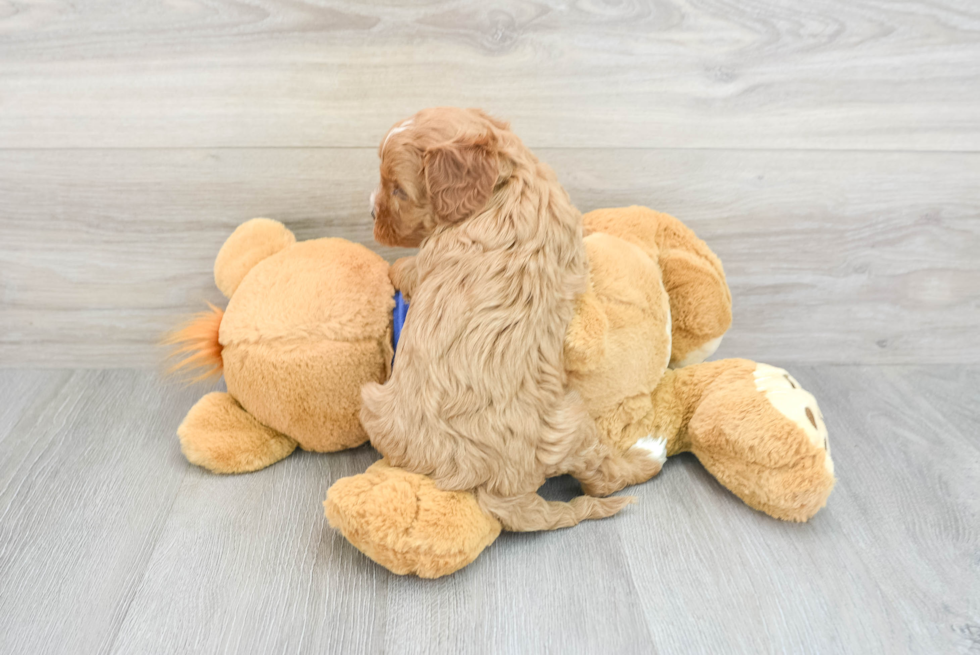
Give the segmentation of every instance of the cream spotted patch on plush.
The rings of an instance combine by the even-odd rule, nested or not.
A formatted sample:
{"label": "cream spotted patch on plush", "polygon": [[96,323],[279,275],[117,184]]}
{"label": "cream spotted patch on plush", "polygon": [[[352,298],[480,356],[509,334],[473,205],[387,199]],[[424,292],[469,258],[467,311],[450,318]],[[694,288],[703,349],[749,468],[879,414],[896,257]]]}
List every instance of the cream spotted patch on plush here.
{"label": "cream spotted patch on plush", "polygon": [[666,439],[662,437],[658,438],[649,435],[638,440],[633,447],[638,448],[647,452],[649,457],[658,461],[661,465],[666,462],[667,456]]}
{"label": "cream spotted patch on plush", "polygon": [[765,364],[757,364],[754,375],[756,389],[763,394],[774,408],[801,428],[813,444],[825,451],[828,470],[833,473],[833,463],[831,459],[827,428],[815,397],[800,386],[798,382],[783,369]]}

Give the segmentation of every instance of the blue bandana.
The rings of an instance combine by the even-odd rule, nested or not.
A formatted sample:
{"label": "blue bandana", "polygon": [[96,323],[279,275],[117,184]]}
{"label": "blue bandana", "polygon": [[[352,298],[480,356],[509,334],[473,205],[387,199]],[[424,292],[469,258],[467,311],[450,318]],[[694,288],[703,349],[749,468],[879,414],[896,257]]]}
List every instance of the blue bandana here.
{"label": "blue bandana", "polygon": [[[393,311],[393,343],[392,341],[393,350],[397,350],[397,346],[409,308],[409,303],[405,301],[400,291],[396,291],[394,298],[395,304]],[[391,363],[394,364],[394,355]]]}

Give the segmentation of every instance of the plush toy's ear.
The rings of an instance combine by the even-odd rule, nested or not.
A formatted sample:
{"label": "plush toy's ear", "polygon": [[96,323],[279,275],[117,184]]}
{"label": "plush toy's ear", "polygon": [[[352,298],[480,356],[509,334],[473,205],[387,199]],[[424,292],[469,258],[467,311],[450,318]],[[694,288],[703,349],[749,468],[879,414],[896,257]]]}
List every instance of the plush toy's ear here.
{"label": "plush toy's ear", "polygon": [[264,218],[254,218],[240,225],[226,241],[217,255],[214,266],[214,275],[216,284],[224,296],[230,298],[246,275],[257,263],[296,243],[295,236],[280,222]]}
{"label": "plush toy's ear", "polygon": [[494,188],[498,175],[496,152],[492,135],[487,134],[473,139],[459,140],[430,148],[423,154],[423,164],[427,193],[436,217],[442,222],[455,223],[475,214],[485,206]]}

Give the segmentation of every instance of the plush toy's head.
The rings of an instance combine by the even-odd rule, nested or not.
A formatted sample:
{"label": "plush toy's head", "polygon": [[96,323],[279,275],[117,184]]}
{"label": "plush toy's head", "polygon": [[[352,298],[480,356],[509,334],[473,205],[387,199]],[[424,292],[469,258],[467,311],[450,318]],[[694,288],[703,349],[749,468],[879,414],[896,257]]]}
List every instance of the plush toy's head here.
{"label": "plush toy's head", "polygon": [[392,315],[394,290],[388,276],[388,263],[364,246],[341,239],[326,238],[296,243],[292,234],[281,223],[258,218],[241,225],[220,250],[215,266],[215,282],[230,299],[218,332],[228,392],[261,423],[295,439],[304,450],[333,451],[358,445],[367,439],[358,419],[361,386],[368,381],[383,382],[389,376],[392,353]]}

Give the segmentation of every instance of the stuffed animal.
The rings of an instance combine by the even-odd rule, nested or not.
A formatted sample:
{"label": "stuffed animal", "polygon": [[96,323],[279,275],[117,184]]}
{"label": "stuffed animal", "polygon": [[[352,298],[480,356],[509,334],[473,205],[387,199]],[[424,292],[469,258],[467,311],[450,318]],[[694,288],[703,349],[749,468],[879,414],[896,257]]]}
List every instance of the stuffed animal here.
{"label": "stuffed animal", "polygon": [[178,346],[175,354],[188,356],[171,370],[205,368],[204,375],[223,372],[228,391],[205,394],[191,409],[177,430],[187,460],[217,473],[238,473],[258,470],[289,456],[297,446],[308,451],[329,452],[355,447],[368,440],[359,422],[360,388],[366,381],[385,381],[390,373],[392,354],[392,311],[395,305],[388,263],[364,246],[342,239],[326,238],[297,243],[293,234],[277,221],[259,218],[240,225],[220,249],[213,268],[216,284],[229,301],[224,312],[214,307],[171,335],[167,342]]}
{"label": "stuffed animal", "polygon": [[[783,520],[806,521],[824,505],[835,482],[825,423],[814,398],[782,369],[739,359],[700,363],[716,349],[731,320],[731,299],[720,261],[691,231],[673,217],[640,207],[594,211],[584,216],[591,280],[566,335],[565,360],[569,384],[581,394],[605,442],[624,450],[648,436],[665,440],[667,455],[691,451],[719,481],[750,506]],[[365,247],[339,239],[320,239],[299,243],[279,222],[256,218],[240,226],[220,250],[215,266],[216,284],[230,300],[224,315],[216,309],[176,333],[172,341],[192,355],[184,362],[224,371],[228,392],[207,394],[192,408],[178,430],[184,453],[192,463],[223,473],[257,470],[287,456],[297,447],[330,452],[359,445],[367,439],[358,422],[360,385],[369,380],[384,382],[391,371],[394,293],[385,261]],[[323,504],[328,520],[358,549],[393,572],[438,578],[469,564],[500,534],[500,524],[480,509],[472,492],[442,491],[427,477],[389,466],[383,459],[361,474],[336,481]]]}

